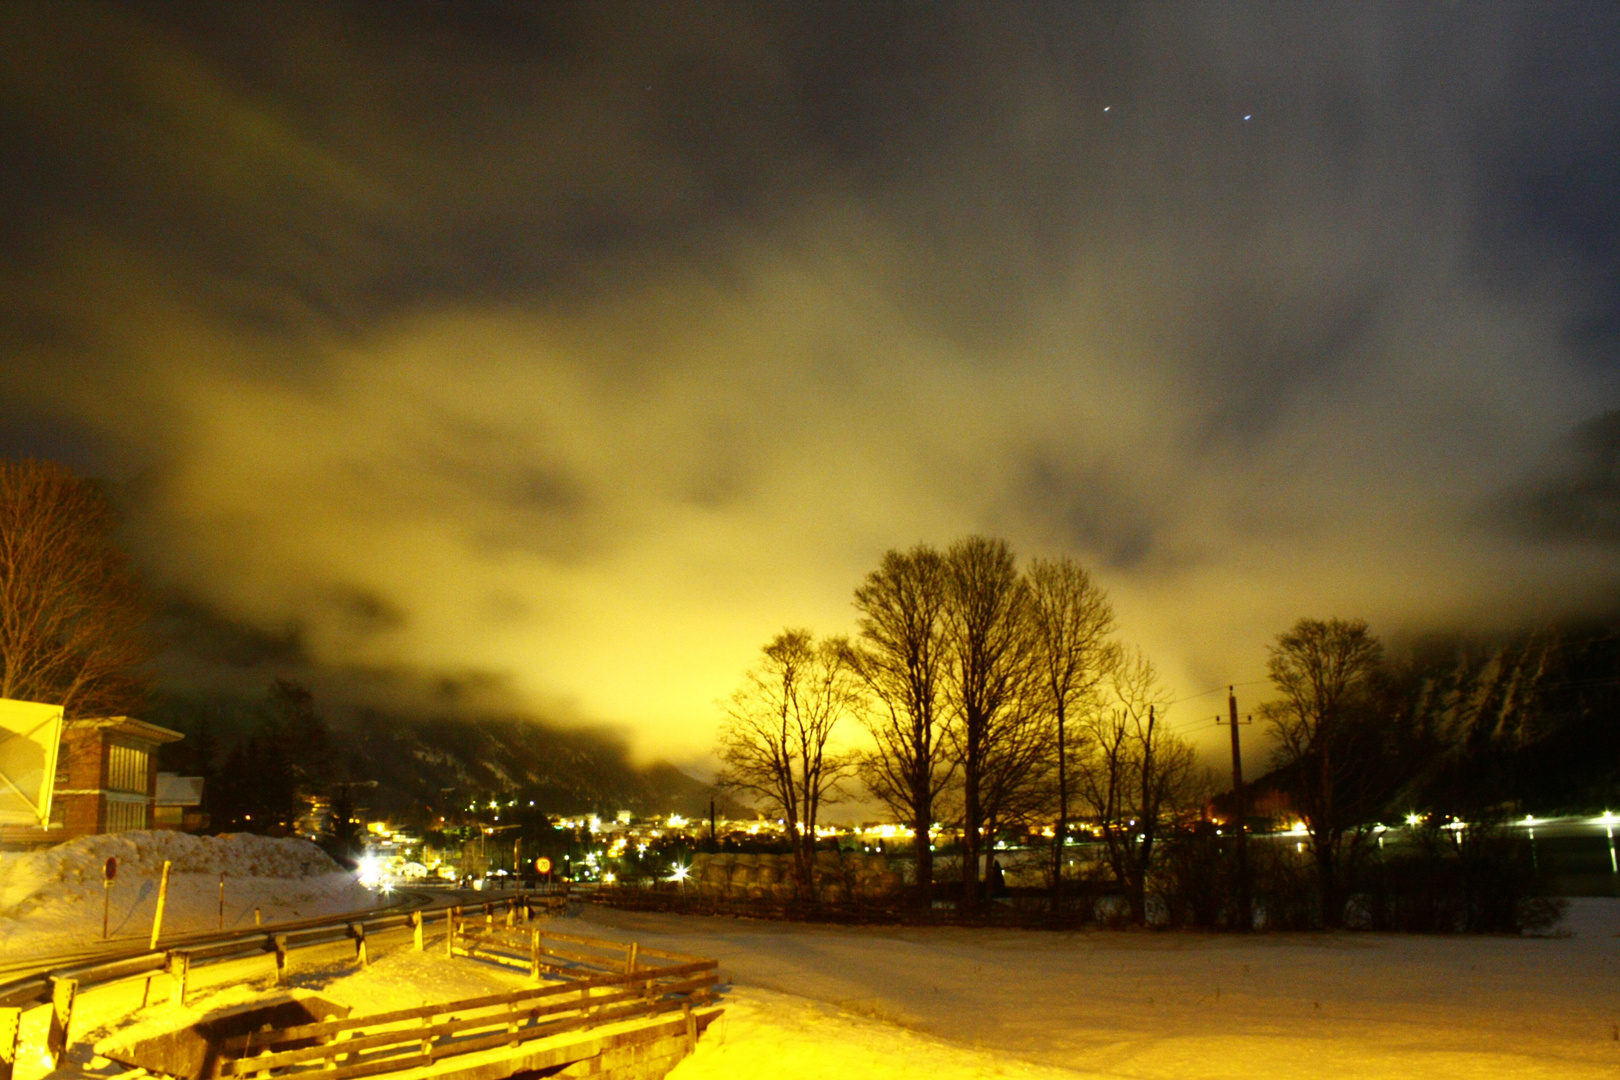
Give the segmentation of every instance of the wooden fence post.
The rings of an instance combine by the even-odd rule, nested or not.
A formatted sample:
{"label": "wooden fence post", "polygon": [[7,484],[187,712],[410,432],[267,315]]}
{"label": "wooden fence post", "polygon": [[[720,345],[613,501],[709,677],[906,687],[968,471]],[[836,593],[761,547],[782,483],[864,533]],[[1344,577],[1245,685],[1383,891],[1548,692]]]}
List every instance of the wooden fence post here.
{"label": "wooden fence post", "polygon": [[414,946],[415,951],[421,952],[424,948],[424,938],[423,915],[420,909],[412,912],[411,919],[413,928]]}
{"label": "wooden fence post", "polygon": [[[537,981],[541,978],[542,955],[542,948],[541,933],[537,928],[531,931],[531,977]],[[7,1080],[3,1076],[0,1080]]]}
{"label": "wooden fence post", "polygon": [[633,975],[636,968],[638,953],[638,942],[631,942],[627,953],[625,971],[627,975]]}
{"label": "wooden fence post", "polygon": [[20,1032],[21,1008],[0,1008],[0,1080],[12,1080],[16,1058]]}
{"label": "wooden fence post", "polygon": [[276,985],[283,985],[287,982],[288,955],[287,936],[278,934],[273,936],[273,941],[275,953]]}
{"label": "wooden fence post", "polygon": [[76,979],[52,977],[52,1011],[47,1035],[46,1048],[53,1068],[58,1067],[69,1042],[69,1033],[78,983]]}
{"label": "wooden fence post", "polygon": [[455,937],[457,929],[457,917],[453,911],[447,915],[446,958],[454,958],[454,951]]}
{"label": "wooden fence post", "polygon": [[361,967],[369,966],[369,956],[364,924],[357,923],[350,926],[350,931],[356,940],[356,960]]}

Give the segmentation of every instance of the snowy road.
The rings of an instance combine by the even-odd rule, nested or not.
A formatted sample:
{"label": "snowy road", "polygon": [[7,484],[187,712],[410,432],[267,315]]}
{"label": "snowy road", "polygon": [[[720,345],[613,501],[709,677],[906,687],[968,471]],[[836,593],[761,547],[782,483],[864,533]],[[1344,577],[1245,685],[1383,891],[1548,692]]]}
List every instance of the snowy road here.
{"label": "snowy road", "polygon": [[589,907],[579,919],[583,931],[716,957],[738,989],[724,1029],[671,1079],[716,1075],[825,1076],[853,1069],[872,1077],[928,1074],[932,1080],[1004,1073],[1151,1078],[1434,1078],[1614,1077],[1620,1070],[1620,902],[1580,900],[1570,919],[1573,936],[1547,939],[1432,937],[1360,934],[1227,936],[1176,933],[1044,932],[846,928],[637,913]]}

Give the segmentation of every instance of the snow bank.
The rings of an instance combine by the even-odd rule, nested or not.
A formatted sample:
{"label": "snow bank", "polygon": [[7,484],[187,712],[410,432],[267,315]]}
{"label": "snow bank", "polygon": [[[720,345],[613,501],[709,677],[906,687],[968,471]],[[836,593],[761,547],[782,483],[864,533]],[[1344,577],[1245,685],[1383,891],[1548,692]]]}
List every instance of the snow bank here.
{"label": "snow bank", "polygon": [[82,837],[47,850],[27,853],[0,853],[0,950],[8,956],[43,954],[92,945],[102,938],[103,867],[108,856],[118,858],[118,873],[107,899],[110,938],[145,936],[150,932],[163,861],[172,863],[164,936],[214,929],[219,926],[219,880],[225,874],[225,927],[252,925],[256,906],[266,922],[334,914],[374,906],[374,897],[311,842],[238,833],[208,838],[167,831],[135,831]]}

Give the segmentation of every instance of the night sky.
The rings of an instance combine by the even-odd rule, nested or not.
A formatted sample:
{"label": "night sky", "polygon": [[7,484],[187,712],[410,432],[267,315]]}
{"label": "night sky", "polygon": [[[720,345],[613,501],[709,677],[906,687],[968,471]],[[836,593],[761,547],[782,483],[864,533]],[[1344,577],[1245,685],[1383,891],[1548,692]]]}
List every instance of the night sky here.
{"label": "night sky", "polygon": [[[181,642],[164,661],[170,687],[201,687],[287,669],[349,703],[498,709],[625,730],[639,753],[699,764],[710,753],[719,708],[760,645],[785,625],[849,632],[851,590],[887,548],[989,532],[1028,555],[1070,553],[1094,570],[1177,696],[1263,678],[1266,641],[1300,617],[1366,617],[1386,638],[1438,630],[1499,630],[1569,613],[1606,613],[1620,591],[1620,403],[1620,7],[1610,3],[1175,4],[109,4],[17,1],[0,6],[0,453],[48,455],[110,482],[127,511],[129,536]],[[1221,704],[1213,697],[1177,707],[1189,732]]]}

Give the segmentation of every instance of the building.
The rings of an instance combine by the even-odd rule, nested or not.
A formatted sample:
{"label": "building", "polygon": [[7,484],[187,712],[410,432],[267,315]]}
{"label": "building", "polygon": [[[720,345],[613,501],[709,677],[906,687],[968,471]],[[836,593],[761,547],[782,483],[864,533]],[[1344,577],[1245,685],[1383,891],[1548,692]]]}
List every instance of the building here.
{"label": "building", "polygon": [[68,720],[63,729],[48,839],[53,843],[87,834],[107,833],[150,828],[157,787],[157,751],[160,746],[183,739],[182,733],[127,717]]}
{"label": "building", "polygon": [[[84,835],[162,827],[155,810],[158,803],[157,753],[160,746],[183,739],[182,733],[128,717],[68,720],[64,723],[57,757],[49,827],[43,829],[35,825],[7,825],[0,828],[0,844],[30,847],[52,845]],[[180,827],[186,827],[187,806],[180,804]]]}

